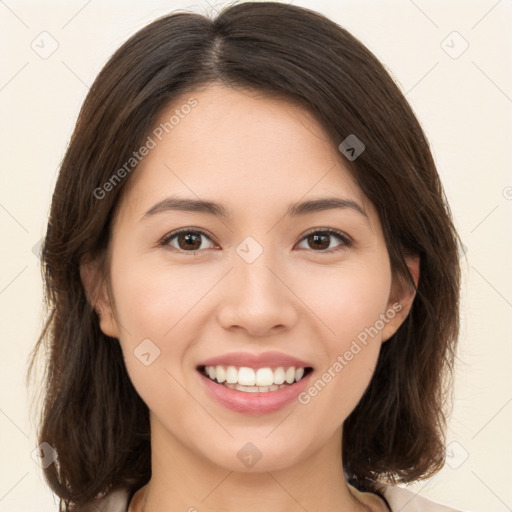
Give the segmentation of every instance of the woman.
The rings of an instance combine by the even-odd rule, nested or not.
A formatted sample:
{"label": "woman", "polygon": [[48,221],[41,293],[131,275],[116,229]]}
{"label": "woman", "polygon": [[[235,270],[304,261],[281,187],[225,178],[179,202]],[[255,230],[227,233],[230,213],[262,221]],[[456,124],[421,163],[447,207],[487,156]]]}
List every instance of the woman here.
{"label": "woman", "polygon": [[49,351],[44,409],[39,437],[59,455],[44,471],[49,485],[60,498],[60,509],[85,511],[244,510],[444,511],[450,509],[395,485],[432,477],[444,464],[445,400],[459,328],[459,241],[425,135],[406,100],[380,62],[350,33],[316,12],[287,4],[248,2],[227,7],[213,20],[193,13],[177,13],[155,20],[122,45],[101,71],[86,98],[56,183],[42,255],[49,318],[35,351],[46,341]]}

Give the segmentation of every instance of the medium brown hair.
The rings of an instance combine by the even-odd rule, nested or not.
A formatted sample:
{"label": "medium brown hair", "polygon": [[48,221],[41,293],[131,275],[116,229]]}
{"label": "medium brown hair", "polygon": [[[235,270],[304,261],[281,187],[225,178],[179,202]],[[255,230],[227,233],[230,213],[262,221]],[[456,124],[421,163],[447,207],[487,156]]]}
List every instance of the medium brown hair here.
{"label": "medium brown hair", "polygon": [[459,327],[459,240],[425,134],[403,94],[378,59],[349,32],[322,15],[306,8],[273,2],[249,2],[230,5],[214,19],[196,13],[176,12],[159,18],[136,33],[115,52],[96,78],[83,104],[55,186],[42,253],[46,323],[31,356],[29,376],[42,345],[46,348],[44,395],[38,439],[49,444],[58,452],[58,459],[43,471],[47,482],[60,499],[62,510],[79,510],[81,505],[115,488],[128,487],[133,493],[151,478],[149,411],[129,380],[118,341],[103,334],[96,313],[85,292],[79,273],[83,261],[98,261],[108,284],[107,252],[111,235],[111,222],[124,189],[135,169],[100,200],[92,192],[103,185],[142,145],[162,111],[177,98],[212,83],[249,89],[297,103],[314,115],[337,147],[351,133],[365,144],[365,150],[354,160],[338,155],[368,199],[376,206],[384,233],[394,280],[414,285],[403,255],[420,256],[420,277],[411,311],[395,334],[382,346],[375,373],[359,404],[344,423],[342,460],[350,482],[360,489],[377,491],[373,481],[408,482],[431,476],[441,468],[445,460],[444,433],[453,372],[453,362]]}

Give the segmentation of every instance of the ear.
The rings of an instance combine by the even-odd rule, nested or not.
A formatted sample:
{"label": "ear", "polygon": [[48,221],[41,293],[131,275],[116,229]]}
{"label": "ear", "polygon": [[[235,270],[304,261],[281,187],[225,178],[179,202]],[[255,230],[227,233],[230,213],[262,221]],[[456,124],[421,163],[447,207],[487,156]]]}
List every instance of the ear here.
{"label": "ear", "polygon": [[119,332],[117,322],[114,316],[114,311],[111,304],[104,278],[99,268],[99,262],[85,262],[80,265],[80,276],[88,301],[95,310],[99,317],[100,328],[104,334],[111,337],[118,338]]}
{"label": "ear", "polygon": [[[388,313],[386,315],[389,319],[382,331],[382,342],[386,341],[393,336],[400,326],[405,320],[409,313],[413,303],[417,291],[412,286],[408,280],[407,282],[397,282],[393,284],[388,304]],[[416,289],[419,281],[419,274],[420,260],[419,256],[406,256],[405,261],[414,282]],[[396,314],[391,318],[391,310]]]}

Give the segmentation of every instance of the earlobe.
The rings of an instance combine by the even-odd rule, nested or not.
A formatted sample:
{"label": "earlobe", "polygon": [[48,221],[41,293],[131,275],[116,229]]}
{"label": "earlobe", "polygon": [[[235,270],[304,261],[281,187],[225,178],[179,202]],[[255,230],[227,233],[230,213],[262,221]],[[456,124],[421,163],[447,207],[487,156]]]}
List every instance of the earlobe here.
{"label": "earlobe", "polygon": [[406,264],[414,282],[414,288],[410,282],[404,283],[394,283],[393,288],[394,293],[391,293],[386,314],[390,318],[382,331],[382,342],[386,341],[393,336],[400,326],[406,319],[410,311],[416,295],[416,290],[419,280],[420,264],[420,260],[419,256],[410,256],[405,258]]}
{"label": "earlobe", "polygon": [[94,309],[98,315],[100,328],[105,335],[116,338],[118,337],[118,330],[117,325],[104,280],[101,275],[97,263],[93,262],[89,262],[80,264],[80,276],[88,301]]}

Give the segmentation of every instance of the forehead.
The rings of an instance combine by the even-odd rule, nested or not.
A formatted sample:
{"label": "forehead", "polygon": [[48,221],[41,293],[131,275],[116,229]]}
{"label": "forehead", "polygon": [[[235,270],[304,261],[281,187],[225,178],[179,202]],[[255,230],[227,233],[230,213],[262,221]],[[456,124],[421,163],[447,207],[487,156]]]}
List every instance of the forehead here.
{"label": "forehead", "polygon": [[181,95],[162,111],[149,134],[155,145],[134,170],[127,193],[130,197],[128,204],[132,210],[138,211],[169,194],[188,197],[209,198],[226,205],[230,213],[245,211],[263,215],[262,206],[271,209],[275,206],[281,209],[294,202],[314,196],[338,196],[358,202],[366,210],[372,208],[346,168],[336,147],[323,128],[311,114],[296,104],[249,90],[237,90],[217,84]]}

